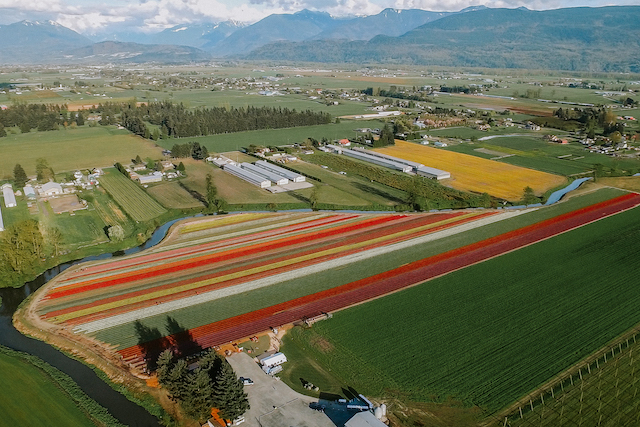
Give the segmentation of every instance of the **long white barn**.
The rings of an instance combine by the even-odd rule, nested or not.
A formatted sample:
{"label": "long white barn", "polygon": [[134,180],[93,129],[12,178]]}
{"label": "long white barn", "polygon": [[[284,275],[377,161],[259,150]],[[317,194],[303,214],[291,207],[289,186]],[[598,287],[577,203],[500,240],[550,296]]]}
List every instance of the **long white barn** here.
{"label": "long white barn", "polygon": [[350,150],[352,149],[343,149],[342,152],[344,155],[375,164],[392,169],[397,170],[404,172],[411,172],[413,168],[411,166],[401,163],[386,159],[381,157],[375,156],[365,152]]}
{"label": "long white barn", "polygon": [[426,166],[420,163],[380,153],[359,148],[354,148],[355,151],[366,153],[366,154],[409,166],[419,175],[438,180],[451,178],[451,174],[449,172]]}
{"label": "long white barn", "polygon": [[268,179],[277,185],[285,185],[289,183],[289,179],[278,174],[276,174],[266,169],[261,168],[250,163],[245,162],[240,165],[242,169],[246,170]]}
{"label": "long white barn", "polygon": [[258,186],[262,188],[267,188],[271,186],[271,181],[261,176],[255,174],[247,170],[245,170],[237,166],[230,164],[226,164],[222,167],[224,171],[232,174],[250,183]]}
{"label": "long white barn", "polygon": [[7,208],[14,207],[18,206],[17,205],[17,204],[14,192],[12,186],[9,184],[4,184],[2,187],[3,195],[4,199],[4,203]]}
{"label": "long white barn", "polygon": [[301,182],[305,182],[306,179],[305,176],[278,166],[272,164],[264,160],[255,161],[255,165],[261,168],[286,178],[295,183]]}

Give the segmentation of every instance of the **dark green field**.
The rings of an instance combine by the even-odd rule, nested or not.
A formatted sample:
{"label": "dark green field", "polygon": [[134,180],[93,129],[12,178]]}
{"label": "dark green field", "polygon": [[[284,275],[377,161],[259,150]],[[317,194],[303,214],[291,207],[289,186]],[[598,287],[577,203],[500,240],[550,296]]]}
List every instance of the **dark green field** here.
{"label": "dark green field", "polygon": [[57,426],[74,427],[79,426],[86,427],[95,425],[87,417],[75,404],[68,395],[59,389],[49,376],[39,369],[18,357],[14,357],[0,352],[0,426]]}
{"label": "dark green field", "polygon": [[[497,411],[599,348],[640,321],[640,293],[637,289],[637,272],[640,267],[639,247],[640,227],[637,220],[640,209],[636,208],[598,222],[383,298],[336,313],[333,319],[319,323],[310,330],[298,333],[295,345],[309,350],[304,357],[320,367],[316,372],[319,379],[324,371],[367,396],[401,395],[411,400],[442,401],[449,397],[482,407],[487,414]],[[337,385],[318,381],[318,385],[334,392]]]}

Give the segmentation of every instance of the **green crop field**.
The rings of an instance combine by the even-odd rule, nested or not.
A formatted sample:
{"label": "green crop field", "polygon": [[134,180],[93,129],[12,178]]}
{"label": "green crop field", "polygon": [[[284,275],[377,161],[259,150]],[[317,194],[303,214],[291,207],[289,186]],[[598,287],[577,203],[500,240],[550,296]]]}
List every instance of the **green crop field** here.
{"label": "green crop field", "polygon": [[4,426],[39,425],[78,427],[96,426],[75,404],[68,395],[59,388],[46,373],[20,358],[0,353],[0,411],[1,417],[0,424]]}
{"label": "green crop field", "polygon": [[119,205],[136,221],[146,221],[158,217],[167,211],[140,188],[137,184],[114,169],[107,169],[104,176],[100,177],[100,183]]}
{"label": "green crop field", "polygon": [[[613,427],[631,425],[640,425],[640,402],[637,398],[640,363],[637,353],[640,349],[640,337],[635,336],[627,341],[623,340],[620,345],[606,351],[607,357],[601,354],[598,359],[576,369],[559,384],[555,385],[551,394],[551,387],[547,388],[542,399],[536,399],[533,411],[530,405],[525,405],[522,409],[524,416],[520,415],[520,406],[509,418],[509,425],[515,427],[537,426],[542,427],[557,427],[579,425],[598,425],[606,427]],[[504,419],[496,420],[495,426],[504,424]]]}
{"label": "green crop field", "polygon": [[[397,293],[336,313],[331,320],[318,323],[309,331],[303,331],[300,345],[310,351],[306,356],[332,375],[366,395],[383,396],[395,393],[417,400],[444,400],[450,397],[480,406],[489,414],[502,408],[599,348],[640,321],[637,309],[640,299],[635,284],[640,261],[637,251],[640,228],[637,219],[640,209],[636,208],[553,238]],[[319,340],[326,344],[314,345]]]}
{"label": "green crop field", "polygon": [[27,175],[35,177],[35,162],[37,158],[45,158],[56,173],[61,172],[110,166],[117,162],[130,163],[131,159],[139,155],[143,158],[149,157],[156,159],[161,157],[161,151],[153,142],[131,135],[127,130],[117,130],[114,126],[102,127],[94,127],[85,126],[75,129],[63,129],[56,131],[38,132],[34,131],[26,134],[10,134],[6,137],[0,139],[0,179],[12,175],[15,164],[20,163],[26,171]]}
{"label": "green crop field", "polygon": [[176,182],[164,182],[159,184],[151,186],[147,189],[147,193],[153,197],[166,208],[171,209],[181,209],[198,208],[204,206],[201,202],[192,197],[190,193],[182,187]]}

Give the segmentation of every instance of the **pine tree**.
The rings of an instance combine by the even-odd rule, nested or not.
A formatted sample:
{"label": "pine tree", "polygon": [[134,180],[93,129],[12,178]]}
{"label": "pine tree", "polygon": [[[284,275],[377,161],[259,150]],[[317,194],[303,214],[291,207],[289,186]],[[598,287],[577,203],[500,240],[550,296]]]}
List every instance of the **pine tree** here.
{"label": "pine tree", "polygon": [[183,401],[182,405],[188,415],[193,418],[200,420],[206,420],[210,415],[213,404],[213,385],[208,370],[198,369],[195,373],[190,375],[189,387],[189,392]]}
{"label": "pine tree", "polygon": [[243,414],[249,409],[249,405],[247,395],[244,391],[244,387],[242,382],[238,378],[228,362],[224,361],[218,373],[215,378],[213,386],[214,396],[214,404],[221,412],[221,414],[224,418],[234,420]]}
{"label": "pine tree", "polygon": [[20,164],[16,164],[13,171],[14,175],[14,181],[16,185],[16,187],[24,187],[24,186],[28,180],[28,178],[25,171],[21,165]]}

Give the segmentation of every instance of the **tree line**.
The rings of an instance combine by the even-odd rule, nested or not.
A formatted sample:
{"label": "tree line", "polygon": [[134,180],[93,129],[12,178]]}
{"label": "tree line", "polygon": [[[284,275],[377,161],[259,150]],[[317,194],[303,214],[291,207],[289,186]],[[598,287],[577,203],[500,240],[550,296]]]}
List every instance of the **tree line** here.
{"label": "tree line", "polygon": [[26,133],[34,129],[41,131],[56,130],[61,126],[67,125],[73,123],[79,126],[84,125],[84,114],[81,112],[69,112],[66,105],[35,104],[15,103],[4,110],[0,110],[0,137],[6,136],[6,127],[19,127],[22,133]]}
{"label": "tree line", "polygon": [[239,379],[228,362],[214,351],[210,349],[201,357],[195,370],[190,371],[186,361],[182,359],[177,360],[171,350],[166,350],[160,354],[157,363],[157,377],[159,382],[168,392],[171,398],[179,402],[184,411],[189,417],[202,421],[207,420],[210,416],[212,407],[220,410],[220,414],[224,419],[234,420],[243,414],[249,409],[249,405],[243,384]]}
{"label": "tree line", "polygon": [[298,111],[294,109],[278,107],[221,107],[189,109],[182,104],[175,104],[169,101],[161,101],[138,105],[131,103],[127,105],[122,112],[122,125],[136,134],[143,136],[149,132],[144,125],[145,120],[160,127],[162,135],[166,135],[170,137],[181,137],[202,136],[223,133],[314,125],[331,123],[332,119],[330,114],[323,112],[315,112],[310,110]]}

